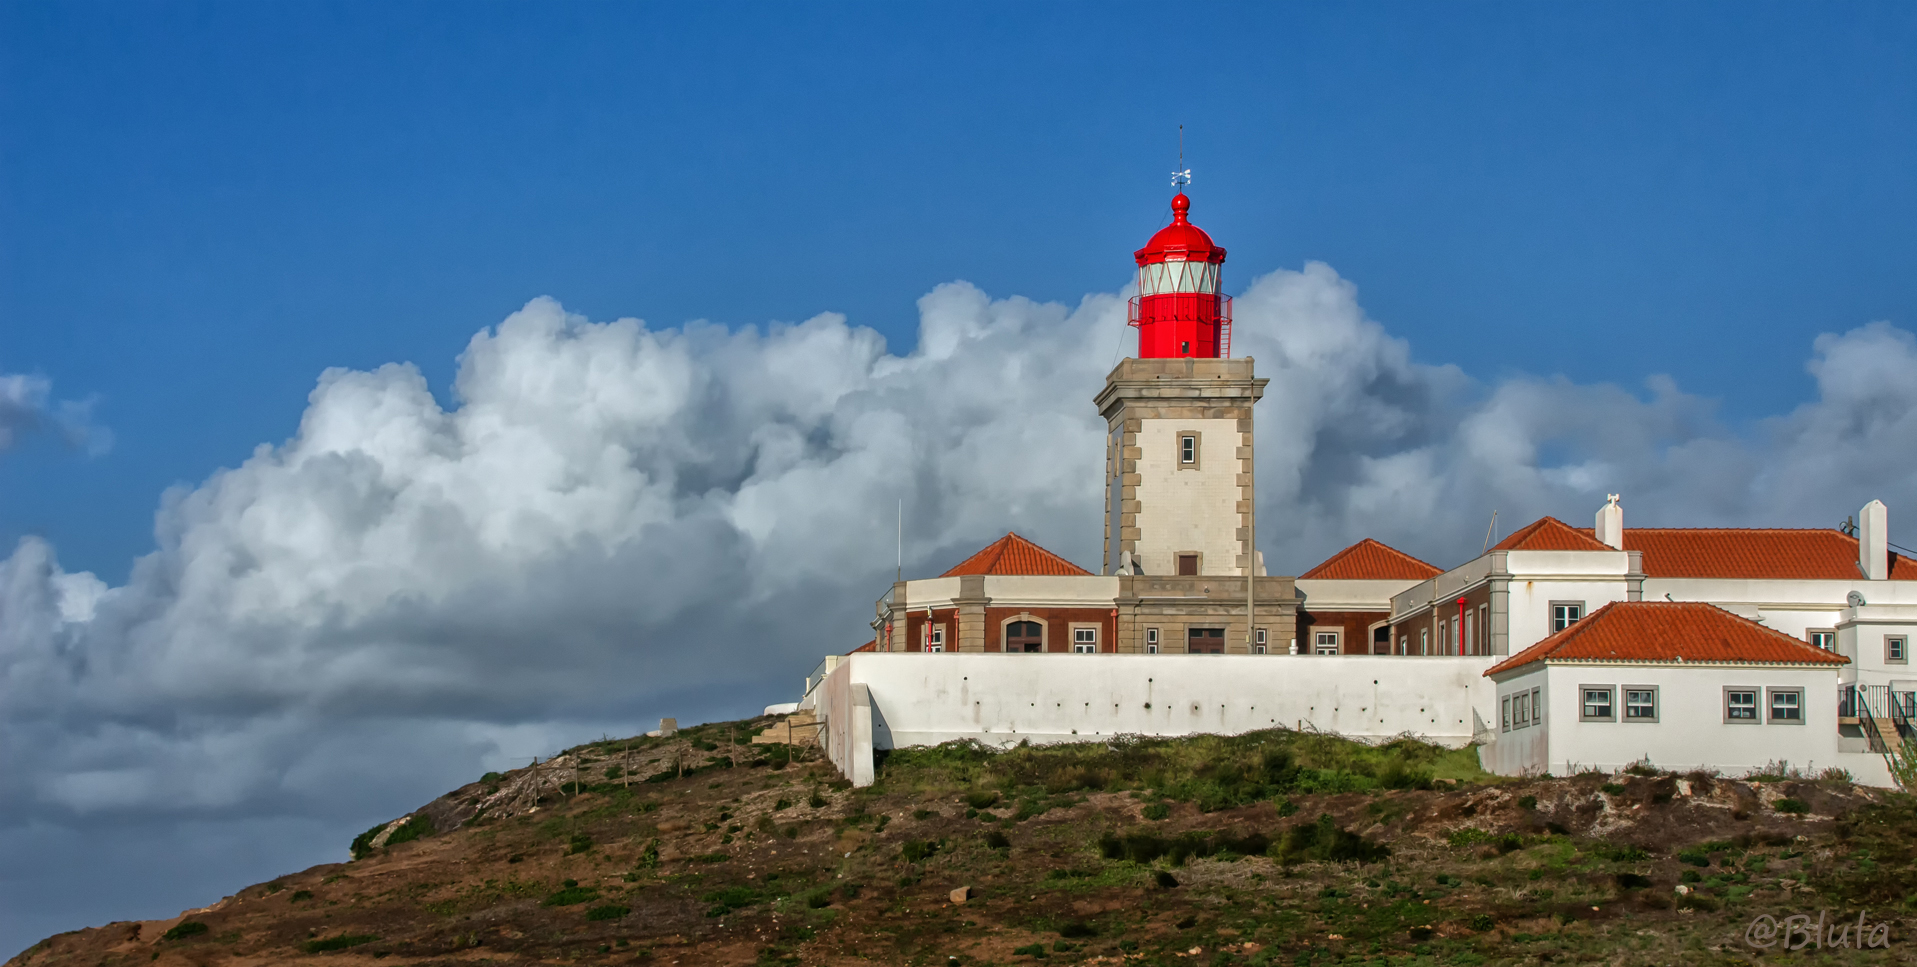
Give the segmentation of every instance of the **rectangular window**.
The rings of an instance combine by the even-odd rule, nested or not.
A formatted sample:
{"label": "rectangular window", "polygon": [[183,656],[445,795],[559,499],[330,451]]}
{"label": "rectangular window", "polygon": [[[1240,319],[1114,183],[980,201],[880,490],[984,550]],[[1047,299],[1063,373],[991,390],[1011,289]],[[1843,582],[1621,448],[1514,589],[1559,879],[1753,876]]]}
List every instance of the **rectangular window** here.
{"label": "rectangular window", "polygon": [[1587,686],[1581,686],[1582,701],[1581,708],[1581,721],[1592,722],[1607,722],[1616,721],[1613,702],[1614,691],[1610,686]]}
{"label": "rectangular window", "polygon": [[1569,627],[1580,619],[1585,611],[1583,602],[1560,602],[1551,602],[1551,629],[1554,634]]}
{"label": "rectangular window", "polygon": [[1828,651],[1834,651],[1836,647],[1835,632],[1827,630],[1815,630],[1807,632],[1807,641],[1815,647]]}
{"label": "rectangular window", "polygon": [[1224,628],[1188,628],[1188,654],[1224,654]]}
{"label": "rectangular window", "polygon": [[1492,652],[1489,645],[1490,639],[1490,632],[1488,620],[1488,605],[1480,605],[1478,609],[1478,633],[1473,639],[1477,650],[1473,653],[1481,655],[1488,655]]}
{"label": "rectangular window", "polygon": [[1530,693],[1532,718],[1534,724],[1542,723],[1544,719],[1544,708],[1542,704],[1540,688],[1533,688]]}
{"label": "rectangular window", "polygon": [[1088,654],[1097,652],[1097,628],[1074,628],[1073,633],[1073,649],[1074,653]]}
{"label": "rectangular window", "polygon": [[1315,633],[1314,640],[1314,654],[1321,655],[1336,655],[1340,653],[1340,631],[1320,631]]}
{"label": "rectangular window", "polygon": [[1178,574],[1182,576],[1196,576],[1199,572],[1199,554],[1178,554],[1177,559]]}
{"label": "rectangular window", "polygon": [[1179,437],[1179,460],[1182,465],[1195,465],[1198,461],[1198,437],[1194,434],[1186,434]]}
{"label": "rectangular window", "polygon": [[1515,729],[1523,729],[1529,725],[1529,692],[1520,692],[1513,697],[1513,720]]}
{"label": "rectangular window", "polygon": [[1263,628],[1257,628],[1255,634],[1255,642],[1262,650],[1268,641],[1267,636],[1267,629]]}
{"label": "rectangular window", "polygon": [[1758,690],[1753,687],[1725,687],[1724,692],[1725,707],[1724,722],[1734,724],[1753,724],[1758,722]]}
{"label": "rectangular window", "polygon": [[1507,696],[1501,700],[1501,711],[1502,731],[1509,732],[1512,727],[1512,699]]}
{"label": "rectangular window", "polygon": [[1449,650],[1450,636],[1447,621],[1442,620],[1438,623],[1437,638],[1437,652],[1440,654],[1449,654]]}
{"label": "rectangular window", "polygon": [[1771,724],[1787,724],[1800,725],[1804,723],[1801,689],[1769,689],[1770,720]]}
{"label": "rectangular window", "polygon": [[1626,686],[1624,690],[1625,698],[1625,722],[1654,723],[1658,721],[1658,703],[1657,686]]}
{"label": "rectangular window", "polygon": [[945,634],[944,625],[935,625],[930,629],[926,650],[933,653],[940,653],[944,652]]}
{"label": "rectangular window", "polygon": [[1425,655],[1429,655],[1429,629],[1420,629],[1420,650],[1418,654]]}
{"label": "rectangular window", "polygon": [[1155,628],[1147,628],[1145,631],[1145,641],[1147,653],[1157,653],[1159,641],[1159,629]]}
{"label": "rectangular window", "polygon": [[1887,636],[1885,640],[1885,659],[1886,663],[1904,664],[1908,662],[1908,653],[1907,638],[1903,636]]}

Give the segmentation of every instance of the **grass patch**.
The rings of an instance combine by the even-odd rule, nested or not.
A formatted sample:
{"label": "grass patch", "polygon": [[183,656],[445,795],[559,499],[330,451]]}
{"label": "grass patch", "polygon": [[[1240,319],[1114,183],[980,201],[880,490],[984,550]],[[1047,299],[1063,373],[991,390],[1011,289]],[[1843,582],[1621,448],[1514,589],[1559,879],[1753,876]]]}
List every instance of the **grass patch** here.
{"label": "grass patch", "polygon": [[301,948],[307,953],[320,953],[345,949],[373,942],[379,939],[378,935],[368,934],[352,934],[312,940],[304,943]]}
{"label": "grass patch", "polygon": [[603,921],[620,919],[630,914],[631,908],[627,906],[612,904],[591,907],[587,912],[586,917],[587,921]]}
{"label": "grass patch", "polygon": [[567,879],[561,889],[549,895],[539,903],[544,907],[554,907],[575,905],[596,899],[599,895],[599,889],[592,887],[580,887],[576,881]]}
{"label": "grass patch", "polygon": [[208,933],[209,929],[208,925],[202,922],[189,920],[184,920],[161,935],[161,940],[166,941],[179,940]]}

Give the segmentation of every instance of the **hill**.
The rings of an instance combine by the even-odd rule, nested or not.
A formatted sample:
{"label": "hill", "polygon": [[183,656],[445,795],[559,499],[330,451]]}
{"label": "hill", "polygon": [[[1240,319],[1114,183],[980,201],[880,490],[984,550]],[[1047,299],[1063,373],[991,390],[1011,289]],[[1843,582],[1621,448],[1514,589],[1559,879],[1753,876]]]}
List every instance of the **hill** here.
{"label": "hill", "polygon": [[1744,941],[1753,918],[1828,911],[1829,924],[1885,924],[1887,947],[1843,951],[1846,963],[1909,963],[1917,904],[1917,809],[1910,798],[1827,777],[1671,775],[1646,766],[1629,773],[1502,781],[1479,772],[1473,750],[1449,751],[1407,739],[1374,748],[1323,734],[1284,731],[990,751],[966,744],[895,752],[881,761],[877,785],[855,791],[811,750],[748,743],[769,719],[580,746],[537,766],[483,777],[355,840],[354,860],[293,873],[172,920],[117,923],[49,938],[10,960],[7,967],[116,964],[828,964],[973,965],[1027,963],[1251,964],[1742,963],[1758,952]]}

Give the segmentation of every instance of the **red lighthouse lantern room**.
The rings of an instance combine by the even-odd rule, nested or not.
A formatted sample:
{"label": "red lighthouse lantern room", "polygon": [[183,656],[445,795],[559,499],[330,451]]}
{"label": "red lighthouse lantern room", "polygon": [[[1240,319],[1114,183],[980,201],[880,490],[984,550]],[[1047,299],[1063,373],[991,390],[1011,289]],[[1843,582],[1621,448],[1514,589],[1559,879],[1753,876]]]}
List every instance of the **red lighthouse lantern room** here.
{"label": "red lighthouse lantern room", "polygon": [[1134,254],[1139,269],[1138,295],[1130,301],[1129,323],[1139,330],[1138,358],[1226,358],[1230,356],[1231,298],[1220,293],[1221,266],[1226,257],[1225,249],[1214,244],[1210,236],[1188,220],[1189,198],[1181,192],[1172,199],[1173,222],[1153,236],[1147,245]]}

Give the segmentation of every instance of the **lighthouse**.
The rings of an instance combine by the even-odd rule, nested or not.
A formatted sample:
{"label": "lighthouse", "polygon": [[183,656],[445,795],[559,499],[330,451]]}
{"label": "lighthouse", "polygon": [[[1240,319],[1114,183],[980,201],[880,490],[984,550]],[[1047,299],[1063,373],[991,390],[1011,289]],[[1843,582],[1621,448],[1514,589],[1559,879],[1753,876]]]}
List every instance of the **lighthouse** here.
{"label": "lighthouse", "polygon": [[1138,330],[1138,358],[1230,358],[1231,300],[1220,291],[1221,270],[1227,251],[1189,220],[1190,199],[1181,191],[1172,200],[1173,222],[1156,233],[1145,246],[1134,253],[1138,269],[1138,295],[1130,300],[1129,323]]}
{"label": "lighthouse", "polygon": [[1254,548],[1253,451],[1252,410],[1269,380],[1256,377],[1252,358],[1230,358],[1231,300],[1220,291],[1225,249],[1189,220],[1191,201],[1181,190],[1171,201],[1172,221],[1135,252],[1140,292],[1131,302],[1130,322],[1138,331],[1138,356],[1122,360],[1110,373],[1096,402],[1108,425],[1104,573],[1189,578],[1248,577],[1261,572]]}

